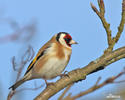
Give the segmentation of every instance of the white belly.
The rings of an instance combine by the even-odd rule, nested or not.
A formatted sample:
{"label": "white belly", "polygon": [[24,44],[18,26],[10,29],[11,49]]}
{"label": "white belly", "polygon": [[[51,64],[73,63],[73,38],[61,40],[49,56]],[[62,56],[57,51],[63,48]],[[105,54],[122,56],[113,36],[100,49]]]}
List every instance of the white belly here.
{"label": "white belly", "polygon": [[67,64],[67,63],[66,59],[62,59],[60,60],[57,58],[52,58],[48,60],[46,64],[44,64],[43,68],[40,69],[43,71],[39,71],[41,77],[45,79],[51,79],[61,74],[62,72],[65,68]]}

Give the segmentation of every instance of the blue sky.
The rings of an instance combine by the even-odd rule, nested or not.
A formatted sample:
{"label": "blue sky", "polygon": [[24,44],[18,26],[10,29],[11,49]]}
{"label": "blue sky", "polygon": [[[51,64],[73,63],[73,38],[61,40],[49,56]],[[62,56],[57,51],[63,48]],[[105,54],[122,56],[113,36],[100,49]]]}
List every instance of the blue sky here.
{"label": "blue sky", "polygon": [[[97,0],[45,0],[17,0],[0,0],[0,19],[9,18],[14,20],[19,23],[20,26],[30,23],[32,23],[32,21],[36,21],[37,27],[37,31],[35,36],[29,41],[25,43],[17,42],[12,42],[0,44],[0,59],[1,63],[0,78],[0,82],[2,86],[3,92],[4,97],[3,100],[5,100],[9,91],[8,87],[16,81],[11,77],[16,74],[12,68],[11,59],[13,55],[19,58],[22,52],[26,50],[28,45],[31,45],[34,49],[36,54],[40,47],[50,39],[54,34],[62,31],[70,33],[74,40],[75,40],[80,44],[72,46],[73,50],[71,59],[66,69],[68,71],[81,67],[83,67],[103,54],[103,52],[107,47],[106,33],[99,18],[92,10],[90,6],[90,2],[97,6]],[[75,84],[68,93],[76,94],[92,86],[100,75],[102,77],[102,81],[111,76],[115,75],[121,71],[125,65],[123,60],[122,60],[110,65],[105,69],[101,71],[88,76],[86,80]],[[113,36],[117,33],[117,27],[119,24],[121,16],[121,6],[122,0],[104,0],[105,4],[106,12],[105,16],[108,22],[111,23],[111,27]],[[121,85],[119,84],[115,85],[109,85],[102,88],[93,93],[88,95],[84,97],[88,100],[95,97],[99,98],[100,94],[104,99],[108,93],[112,93],[112,89],[116,90],[114,88]],[[37,91],[24,91],[19,93],[12,98],[15,100],[15,97],[21,95],[26,94],[23,100],[27,100],[28,98],[32,99],[40,93],[45,87],[45,86]],[[10,34],[14,31],[6,24],[0,21],[0,37]],[[116,44],[115,48],[119,47],[124,46],[125,40],[125,34],[122,34],[120,41]],[[33,87],[33,81],[30,81],[19,87]],[[61,92],[60,92],[49,100],[55,100],[59,96]],[[37,84],[42,84],[45,82],[40,80],[36,80]],[[28,65],[24,69],[23,75]],[[56,80],[51,80],[54,81]]]}

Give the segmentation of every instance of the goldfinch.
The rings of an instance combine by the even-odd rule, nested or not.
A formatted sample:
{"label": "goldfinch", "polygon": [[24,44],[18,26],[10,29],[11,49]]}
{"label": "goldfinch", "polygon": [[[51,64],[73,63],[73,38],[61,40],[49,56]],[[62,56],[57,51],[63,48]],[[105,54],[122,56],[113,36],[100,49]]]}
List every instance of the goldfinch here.
{"label": "goldfinch", "polygon": [[72,51],[71,45],[73,44],[77,44],[77,42],[75,42],[69,34],[65,32],[58,32],[60,33],[56,34],[39,50],[36,56],[29,65],[25,74],[23,78],[18,81],[8,89],[12,88],[12,90],[14,90],[23,83],[29,80],[41,78],[45,80],[45,81],[47,85],[47,81],[46,80],[55,78],[55,77],[59,76],[63,72],[69,61]]}

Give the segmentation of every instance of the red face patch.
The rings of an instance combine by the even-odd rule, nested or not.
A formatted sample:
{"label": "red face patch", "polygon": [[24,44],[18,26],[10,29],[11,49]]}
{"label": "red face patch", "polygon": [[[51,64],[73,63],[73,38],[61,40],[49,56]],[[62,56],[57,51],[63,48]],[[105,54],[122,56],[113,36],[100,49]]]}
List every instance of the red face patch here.
{"label": "red face patch", "polygon": [[72,37],[68,34],[63,38],[71,39],[72,41]]}
{"label": "red face patch", "polygon": [[65,41],[67,45],[71,47],[71,44],[68,43],[72,40],[72,38],[68,33],[64,38]]}

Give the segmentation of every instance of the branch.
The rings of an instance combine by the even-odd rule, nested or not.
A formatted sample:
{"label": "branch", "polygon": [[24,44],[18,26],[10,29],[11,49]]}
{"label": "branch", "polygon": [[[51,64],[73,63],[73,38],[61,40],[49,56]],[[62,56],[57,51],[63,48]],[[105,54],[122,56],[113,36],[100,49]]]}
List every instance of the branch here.
{"label": "branch", "polygon": [[9,35],[3,36],[5,37],[0,37],[0,43],[5,43],[15,41],[19,41],[23,42],[24,41],[28,41],[30,38],[31,40],[31,38],[36,32],[36,24],[34,22],[30,24],[24,25],[23,27],[19,27],[18,23],[15,21],[11,19],[2,19],[2,21],[10,25],[12,29],[13,27],[14,31],[14,32]]}
{"label": "branch", "polygon": [[71,85],[68,85],[66,89],[64,91],[60,96],[58,99],[59,100],[63,100],[63,98],[68,91],[72,86],[74,84],[69,84]]}
{"label": "branch", "polygon": [[[118,31],[115,37],[112,38],[109,31],[108,31],[110,28],[104,26],[108,26],[109,25],[105,23],[108,23],[104,21],[106,21],[104,17],[103,19],[105,13],[105,9],[103,0],[98,0],[98,3],[100,10],[99,12],[96,7],[91,3],[91,6],[94,12],[99,16],[101,20],[105,29],[107,33],[108,42],[109,44],[108,43],[108,47],[104,52],[104,54],[108,53],[107,54],[111,52],[112,51],[114,46],[118,41],[120,37],[122,32],[123,32],[125,21],[125,0],[123,0],[122,7],[122,15],[120,24],[118,28]],[[103,66],[97,69],[90,73],[93,73],[97,71],[101,70],[105,68],[105,66],[108,66],[106,65]],[[114,62],[120,58],[122,57],[117,57],[113,59],[108,63],[107,64],[113,63]],[[123,55],[120,55],[124,57],[124,53]],[[99,57],[97,60],[100,59]],[[112,44],[109,43],[110,41],[111,43]]]}
{"label": "branch", "polygon": [[110,64],[112,63],[108,63],[113,59],[116,58],[120,58],[115,60],[119,60],[125,57],[125,56],[120,56],[124,54],[125,54],[125,47],[121,47],[123,48],[120,48],[108,54],[105,54],[105,57],[103,54],[100,58],[99,56],[99,59],[97,63],[94,63],[94,61],[89,63],[88,65],[80,69],[77,69],[70,72],[68,74],[69,77],[66,76],[60,79],[56,82],[54,83],[54,87],[53,85],[49,86],[36,97],[35,100],[47,100],[52,96],[67,86],[73,83],[83,80],[85,80],[86,76],[88,75],[95,70],[101,66],[107,65],[106,66],[109,64]]}
{"label": "branch", "polygon": [[111,45],[112,43],[112,39],[111,32],[110,25],[106,20],[104,16],[105,16],[105,8],[103,0],[98,0],[98,3],[100,10],[99,12],[96,7],[91,3],[90,3],[93,10],[98,16],[101,20],[104,28],[105,28],[105,30],[107,34],[108,45]]}
{"label": "branch", "polygon": [[[34,51],[32,47],[30,45],[29,47],[22,57],[21,60],[18,70],[17,67],[16,69],[17,65],[15,59],[15,57],[12,58],[12,62],[13,70],[17,72],[16,83],[18,81],[20,77],[26,63],[32,59],[34,55]],[[39,86],[36,85],[36,83],[34,83],[34,88],[23,88],[18,90],[12,91],[10,91],[8,95],[7,100],[11,100],[12,97],[16,94],[22,91],[26,90],[30,90],[34,91],[41,88],[43,85],[42,84]]]}
{"label": "branch", "polygon": [[122,15],[119,27],[118,26],[118,31],[115,37],[112,38],[112,36],[110,28],[110,24],[106,21],[105,16],[105,10],[104,1],[102,0],[98,0],[98,4],[100,11],[98,11],[96,7],[91,3],[91,6],[93,10],[98,16],[100,18],[104,28],[105,28],[107,34],[108,46],[109,46],[105,51],[104,53],[108,53],[112,51],[114,46],[118,41],[123,31],[125,22],[125,0],[123,0],[122,7]]}
{"label": "branch", "polygon": [[75,96],[72,96],[72,98],[70,93],[67,97],[66,97],[63,99],[61,100],[75,100],[79,98],[92,92],[97,90],[98,89],[99,89],[109,84],[114,83],[118,83],[125,82],[125,81],[121,81],[115,82],[115,80],[119,78],[121,76],[125,74],[125,70],[123,70],[123,71],[118,74],[118,75],[111,77],[107,79],[103,82],[100,84],[98,84],[100,80],[100,79],[99,77],[95,85],[90,88],[87,90],[82,92]]}
{"label": "branch", "polygon": [[[108,48],[107,48],[102,56],[98,58],[98,60],[91,62],[86,66],[80,69],[77,69],[70,72],[68,74],[69,77],[64,77],[60,79],[56,82],[55,81],[54,86],[50,86],[46,87],[46,89],[39,94],[34,100],[47,100],[52,96],[67,86],[76,82],[83,80],[85,80],[86,76],[94,72],[96,72],[103,69],[100,67],[106,67],[110,64],[119,60],[125,58],[125,47],[120,48],[114,51],[113,52],[113,48],[116,43],[119,39],[123,30],[125,22],[124,23],[125,19],[125,14],[124,16],[125,10],[125,0],[123,0],[122,13],[122,17],[121,22],[118,29],[118,33],[117,33],[116,37],[112,38],[111,30],[110,28],[110,24],[106,21],[105,16],[105,8],[103,0],[98,0],[99,12],[96,7],[91,3],[91,6],[94,12],[98,15],[102,22],[104,28],[105,28],[107,35],[108,44]],[[97,70],[98,69],[100,70]]]}
{"label": "branch", "polygon": [[117,43],[120,37],[122,32],[123,32],[125,21],[125,0],[123,0],[122,7],[122,15],[119,27],[118,26],[118,31],[116,37],[114,37],[115,44],[116,43]]}
{"label": "branch", "polygon": [[34,84],[34,88],[23,88],[19,90],[11,91],[10,91],[8,95],[7,100],[11,100],[12,97],[16,94],[22,91],[26,90],[30,90],[35,91],[39,89],[44,85],[42,83],[40,86],[36,86],[35,82]]}

